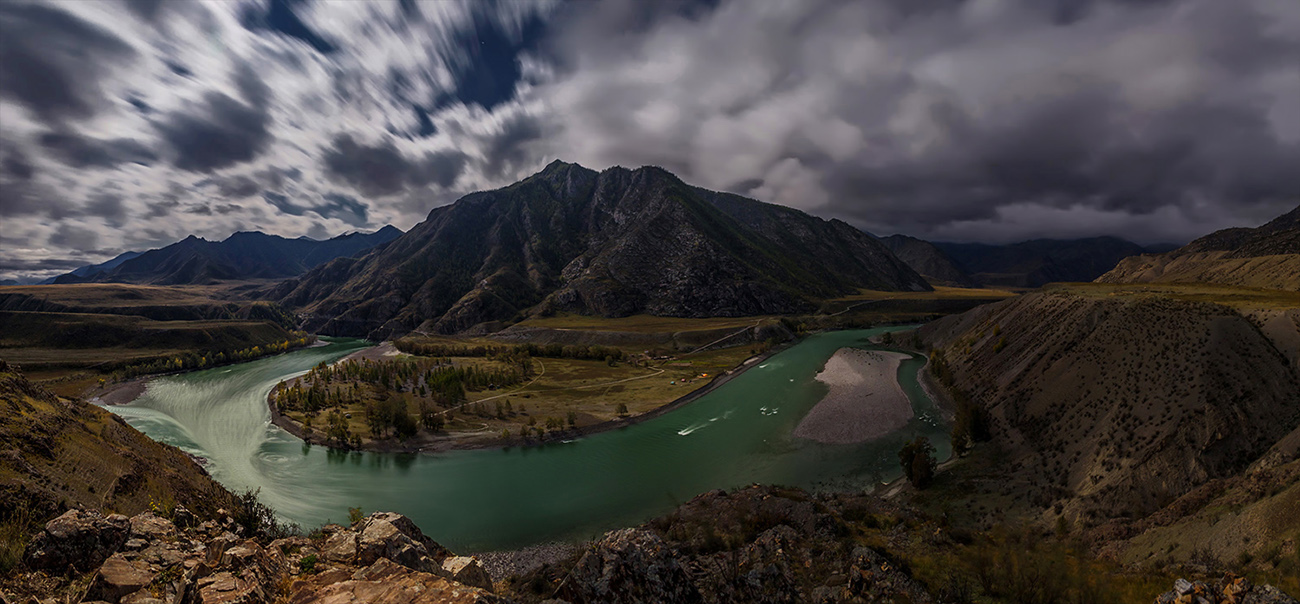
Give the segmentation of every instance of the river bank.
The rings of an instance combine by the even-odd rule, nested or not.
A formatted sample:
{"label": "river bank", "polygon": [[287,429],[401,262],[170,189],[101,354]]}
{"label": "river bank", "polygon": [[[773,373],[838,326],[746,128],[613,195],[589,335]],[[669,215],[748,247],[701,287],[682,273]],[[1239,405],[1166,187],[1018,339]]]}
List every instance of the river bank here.
{"label": "river bank", "polygon": [[[381,453],[436,453],[459,450],[483,450],[541,446],[548,444],[569,442],[599,433],[611,431],[654,419],[678,409],[717,389],[776,354],[798,343],[800,338],[774,347],[763,353],[750,357],[735,367],[714,377],[704,385],[680,397],[644,413],[594,424],[550,432],[542,439],[514,435],[504,439],[497,432],[485,431],[450,433],[432,433],[422,432],[416,437],[403,441],[393,438],[364,441],[360,447],[345,449]],[[275,389],[267,394],[267,403],[273,424],[305,442],[329,448],[338,448],[318,430],[306,431],[301,423],[280,412],[274,400]],[[385,345],[392,347],[391,342],[386,344],[358,351],[338,361],[367,359],[376,360],[396,354],[395,347],[391,352],[380,349]],[[288,380],[285,384],[294,384],[295,380]]]}
{"label": "river bank", "polygon": [[316,338],[312,343],[307,345],[288,349],[271,355],[265,355],[256,358],[206,367],[142,375],[122,381],[93,386],[82,392],[80,398],[92,404],[103,406],[111,406],[124,405],[133,402],[143,394],[152,380],[160,378],[207,370],[284,354],[295,351],[325,346],[329,343]]}
{"label": "river bank", "polygon": [[881,437],[902,428],[914,416],[911,404],[898,382],[897,375],[901,362],[911,356],[902,353],[887,351],[871,351],[852,348],[843,348],[836,351],[815,378],[829,387],[828,393],[802,420],[794,431],[794,436],[831,444],[852,444]]}

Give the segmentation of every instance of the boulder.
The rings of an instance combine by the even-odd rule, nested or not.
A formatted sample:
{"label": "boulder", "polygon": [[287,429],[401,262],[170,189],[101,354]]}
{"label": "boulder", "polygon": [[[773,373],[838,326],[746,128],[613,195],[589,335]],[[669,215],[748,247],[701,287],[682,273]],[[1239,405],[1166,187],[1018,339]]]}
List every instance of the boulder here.
{"label": "boulder", "polygon": [[197,581],[198,595],[197,603],[202,604],[259,604],[269,601],[259,581],[249,573],[242,575],[236,575],[228,571],[224,571]]}
{"label": "boulder", "polygon": [[30,542],[24,554],[24,561],[31,569],[62,571],[71,566],[83,571],[95,568],[121,548],[127,539],[131,522],[124,516],[115,514],[106,517],[94,512],[73,509],[51,521]]}
{"label": "boulder", "polygon": [[562,589],[564,599],[576,602],[598,602],[612,604],[668,604],[701,602],[702,598],[674,551],[654,533],[643,529],[624,529],[608,533],[580,558]]}
{"label": "boulder", "polygon": [[467,556],[453,556],[443,560],[442,569],[447,572],[450,578],[460,583],[492,591],[493,587],[491,577],[476,558]]}
{"label": "boulder", "polygon": [[[356,564],[369,565],[381,558],[387,558],[411,569],[438,574],[443,572],[438,562],[450,555],[446,549],[429,539],[407,517],[394,513],[378,512],[364,519],[353,527],[361,529],[356,542]],[[339,555],[346,554],[346,542],[339,542],[341,549]]]}
{"label": "boulder", "polygon": [[171,521],[157,516],[150,512],[146,512],[135,516],[130,519],[130,537],[152,540],[170,537],[175,535],[175,527]]}
{"label": "boulder", "polygon": [[1159,595],[1155,600],[1155,604],[1299,604],[1297,600],[1269,585],[1255,585],[1245,578],[1229,573],[1214,584],[1209,584],[1199,581],[1190,581],[1180,578],[1176,580],[1172,590]]}
{"label": "boulder", "polygon": [[357,544],[358,534],[349,530],[342,530],[332,534],[325,542],[321,551],[321,557],[328,561],[342,563],[352,563],[357,555]]}
{"label": "boulder", "polygon": [[112,603],[118,602],[124,597],[137,592],[151,584],[157,574],[145,563],[128,561],[120,552],[109,557],[102,565],[87,595],[88,600],[101,600]]}
{"label": "boulder", "polygon": [[934,601],[921,585],[892,564],[889,560],[868,547],[857,547],[851,556],[851,564],[847,574],[848,580],[845,589],[853,596],[882,600],[906,598],[911,602],[918,604],[928,604]]}
{"label": "boulder", "polygon": [[412,570],[384,559],[355,574],[354,579],[322,585],[310,580],[296,582],[291,590],[288,604],[510,604],[510,600],[499,597],[485,590],[469,586],[427,573]]}

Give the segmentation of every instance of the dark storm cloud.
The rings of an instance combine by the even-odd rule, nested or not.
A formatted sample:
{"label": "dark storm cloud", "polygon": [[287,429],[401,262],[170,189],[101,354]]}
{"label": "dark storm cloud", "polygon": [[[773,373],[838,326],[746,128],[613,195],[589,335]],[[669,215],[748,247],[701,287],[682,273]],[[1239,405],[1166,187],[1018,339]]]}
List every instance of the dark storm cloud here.
{"label": "dark storm cloud", "polygon": [[129,213],[123,203],[122,196],[114,193],[103,192],[95,195],[89,200],[84,209],[84,214],[103,218],[109,226],[120,227]]}
{"label": "dark storm cloud", "polygon": [[80,250],[89,250],[94,249],[98,241],[98,234],[94,231],[69,224],[63,224],[47,239],[50,245],[58,247],[68,247]]}
{"label": "dark storm cloud", "polygon": [[51,123],[71,118],[78,119],[95,115],[104,105],[101,82],[112,65],[135,54],[131,46],[112,33],[55,7],[15,2],[2,2],[0,6],[0,95],[22,104],[42,120]]}
{"label": "dark storm cloud", "polygon": [[153,151],[139,141],[127,138],[104,140],[83,136],[74,132],[49,132],[41,135],[38,140],[47,153],[70,166],[78,168],[104,168],[111,167],[124,163],[134,163],[148,165],[157,159]]}
{"label": "dark storm cloud", "polygon": [[529,144],[539,140],[543,135],[541,123],[536,118],[526,115],[516,115],[507,120],[499,131],[488,138],[484,147],[484,171],[491,176],[500,176],[508,170],[514,170],[527,163],[531,162],[534,155],[529,148]]}
{"label": "dark storm cloud", "polygon": [[368,221],[368,206],[352,197],[337,193],[330,193],[323,196],[323,204],[313,206],[296,204],[285,195],[273,192],[264,192],[263,197],[266,202],[286,214],[297,216],[302,216],[310,212],[324,218],[335,218],[356,226],[366,225]]}
{"label": "dark storm cloud", "polygon": [[467,159],[466,155],[459,151],[442,151],[430,153],[419,159],[407,159],[388,138],[373,146],[356,142],[349,133],[335,136],[331,146],[323,153],[322,162],[332,179],[350,185],[367,197],[378,197],[396,194],[409,188],[435,184],[442,187],[447,187],[454,183],[464,169]]}
{"label": "dark storm cloud", "polygon": [[197,172],[206,172],[253,160],[265,150],[274,139],[270,130],[272,119],[269,114],[270,91],[258,75],[245,65],[237,69],[235,81],[245,102],[240,102],[221,92],[211,91],[206,94],[202,106],[197,113],[173,112],[158,127],[159,133],[172,152],[172,164],[179,169]]}
{"label": "dark storm cloud", "polygon": [[[1300,56],[1300,3],[1241,0],[923,1],[840,2],[831,0],[775,5],[758,12],[735,0],[688,12],[613,0],[569,13],[565,37],[554,41],[561,75],[543,87],[555,104],[546,122],[553,149],[579,149],[577,160],[598,164],[664,164],[691,181],[846,219],[875,231],[996,239],[1068,232],[1114,233],[1136,237],[1186,237],[1275,212],[1300,198],[1300,85],[1294,57]],[[1157,214],[1180,220],[1157,235],[1149,232]]]}

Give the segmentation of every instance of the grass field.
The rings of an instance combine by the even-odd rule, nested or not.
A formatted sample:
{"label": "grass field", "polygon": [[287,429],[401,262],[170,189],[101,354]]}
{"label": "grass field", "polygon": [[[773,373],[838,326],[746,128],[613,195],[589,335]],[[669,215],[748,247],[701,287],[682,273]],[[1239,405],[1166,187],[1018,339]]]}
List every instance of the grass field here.
{"label": "grass field", "polygon": [[175,286],[159,286],[105,283],[101,284],[72,284],[13,286],[0,286],[0,295],[26,295],[63,305],[85,307],[122,307],[167,305],[171,306],[209,304],[214,301],[228,298],[231,290],[246,285],[242,283],[203,286],[197,285]]}
{"label": "grass field", "polygon": [[903,300],[940,300],[963,299],[1001,299],[1019,295],[1015,291],[1002,289],[984,288],[960,288],[940,286],[935,286],[934,291],[924,292],[901,292],[881,291],[862,289],[855,295],[833,299],[834,302],[847,302],[890,299]]}
{"label": "grass field", "polygon": [[1237,309],[1277,309],[1300,308],[1300,292],[1267,289],[1249,288],[1210,284],[1166,284],[1160,283],[1140,284],[1078,283],[1048,285],[1044,291],[1063,290],[1082,295],[1104,297],[1126,297],[1161,296],[1186,301],[1222,304]]}
{"label": "grass field", "polygon": [[647,315],[636,315],[618,318],[608,318],[578,315],[558,315],[553,317],[533,318],[520,322],[521,326],[557,329],[592,331],[614,331],[644,333],[667,333],[683,331],[695,331],[728,328],[738,329],[774,319],[769,316],[740,317],[692,318],[662,317]]}

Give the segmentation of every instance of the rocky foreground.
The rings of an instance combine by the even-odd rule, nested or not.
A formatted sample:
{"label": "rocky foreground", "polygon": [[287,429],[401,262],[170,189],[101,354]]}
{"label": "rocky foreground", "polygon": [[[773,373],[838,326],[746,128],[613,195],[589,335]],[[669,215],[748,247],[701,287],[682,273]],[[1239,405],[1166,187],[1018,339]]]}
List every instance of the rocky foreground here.
{"label": "rocky foreground", "polygon": [[[964,535],[881,499],[849,494],[814,496],[795,490],[756,486],[731,493],[714,492],[695,498],[670,515],[640,527],[613,531],[575,551],[571,557],[495,582],[477,558],[453,554],[423,534],[407,517],[379,511],[348,526],[328,525],[307,536],[249,538],[229,515],[201,522],[182,507],[166,518],[147,512],[130,518],[72,509],[52,521],[27,544],[21,567],[0,585],[5,604],[292,604],[629,603],[800,602],[833,603],[909,602],[913,604],[973,602],[976,584],[985,584],[983,601],[1018,601],[1028,587],[1038,589],[1036,602],[1115,602],[1104,590],[1110,576],[1068,577],[1039,565],[1034,580],[1015,584],[1015,577],[994,567],[966,576],[967,563],[984,555],[983,537]],[[1295,600],[1273,588],[1230,576],[1212,584],[1178,581],[1173,591],[1157,597],[1156,604],[1296,604]],[[1028,556],[1014,563],[1001,552],[988,559],[1019,567],[1046,558],[1037,544],[1021,543]],[[1063,599],[1074,590],[1087,585],[1093,599]]]}

